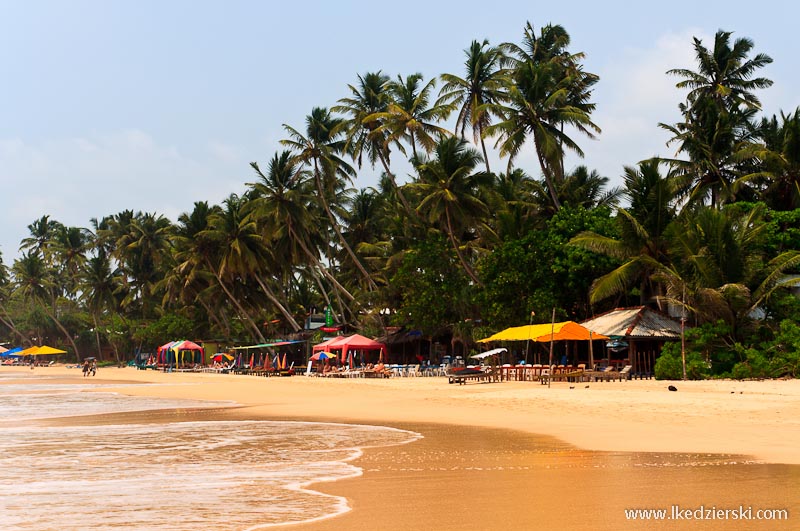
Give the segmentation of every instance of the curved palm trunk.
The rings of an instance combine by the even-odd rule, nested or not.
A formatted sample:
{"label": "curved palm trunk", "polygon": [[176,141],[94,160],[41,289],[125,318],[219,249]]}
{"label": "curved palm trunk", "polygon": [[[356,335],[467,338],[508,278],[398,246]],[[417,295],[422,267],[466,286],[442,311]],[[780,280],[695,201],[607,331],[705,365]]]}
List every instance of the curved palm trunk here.
{"label": "curved palm trunk", "polygon": [[[97,351],[97,356],[100,360],[101,347],[100,336],[99,334],[98,323],[96,312],[92,312],[93,321],[94,325],[96,341]],[[118,358],[116,361],[119,362]]]}
{"label": "curved palm trunk", "polygon": [[557,196],[557,192],[555,188],[551,173],[553,172],[549,165],[545,160],[541,150],[541,144],[534,134],[534,142],[538,159],[540,163],[548,189],[556,211],[560,210],[561,206],[560,202]]}
{"label": "curved palm trunk", "polygon": [[208,266],[217,280],[220,286],[234,305],[242,318],[245,320],[261,343],[266,343],[266,340],[247,312],[228,289],[218,272],[211,265],[210,261],[206,260]]}
{"label": "curved palm trunk", "polygon": [[464,258],[455,239],[451,223],[449,209],[445,209],[447,223],[448,235],[455,251],[467,275],[479,286],[483,286],[482,282],[478,279],[476,275]]}
{"label": "curved palm trunk", "polygon": [[346,241],[340,231],[338,225],[327,201],[319,172],[317,161],[315,158],[314,162],[315,180],[320,199],[336,234],[340,242],[351,258],[356,266],[365,278],[371,291],[378,290],[377,286],[372,279],[370,274],[366,270],[352,249]]}
{"label": "curved palm trunk", "polygon": [[5,317],[0,316],[0,323],[1,323],[14,333],[22,340],[27,340],[27,337],[21,332],[17,329],[13,321],[6,310],[4,306],[0,305],[0,308],[5,316]]}
{"label": "curved palm trunk", "polygon": [[227,322],[221,321],[219,316],[216,315],[208,305],[202,298],[198,296],[194,299],[202,305],[210,319],[212,319],[220,329],[226,331],[226,337],[230,337],[230,330]]}
{"label": "curved palm trunk", "polygon": [[302,328],[288,311],[264,282],[259,275],[254,275],[258,283],[270,301],[276,306],[292,327],[295,332],[300,331]]}
{"label": "curved palm trunk", "polygon": [[487,173],[491,173],[488,156],[486,147],[485,145],[483,128],[479,128],[478,135],[479,135],[481,148],[483,155]]}
{"label": "curved palm trunk", "polygon": [[403,206],[407,213],[416,218],[420,218],[417,212],[411,208],[396,181],[395,175],[390,170],[388,162],[383,153],[379,151],[379,158],[385,170],[391,181],[395,191]]}
{"label": "curved palm trunk", "polygon": [[295,234],[293,229],[290,225],[289,230],[294,238],[300,245],[302,249],[311,260],[314,265],[319,268],[323,275],[331,281],[335,287],[343,293],[349,301],[354,300],[354,296],[339,283],[336,279],[319,261],[308,248],[305,244],[305,242]]}
{"label": "curved palm trunk", "polygon": [[[333,290],[335,295],[339,310],[339,312],[334,312],[333,318],[338,324],[339,320],[338,315],[345,315],[345,309],[350,315],[352,312],[348,306],[343,302],[340,295],[337,290]],[[328,306],[333,307],[332,303],[326,289],[318,275],[314,273],[315,269],[312,269],[312,275],[324,298]]]}
{"label": "curved palm trunk", "polygon": [[72,336],[65,328],[56,317],[54,312],[49,312],[46,305],[42,305],[42,307],[48,317],[52,319],[55,323],[59,329],[64,335],[72,346],[76,356],[78,362],[82,361],[80,355],[78,348],[73,339]]}

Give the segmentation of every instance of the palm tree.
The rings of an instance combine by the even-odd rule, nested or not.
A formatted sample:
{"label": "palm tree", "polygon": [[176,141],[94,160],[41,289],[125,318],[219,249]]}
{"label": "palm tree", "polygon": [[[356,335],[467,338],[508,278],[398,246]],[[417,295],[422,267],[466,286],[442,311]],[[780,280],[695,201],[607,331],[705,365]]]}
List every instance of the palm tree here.
{"label": "palm tree", "polygon": [[762,162],[753,168],[752,172],[740,178],[740,181],[750,183],[757,182],[760,186],[762,199],[774,210],[784,211],[793,210],[800,207],[800,107],[788,115],[781,113],[781,123],[774,114],[771,119],[763,118],[757,130],[763,141],[749,143],[741,150],[746,158],[752,158]]}
{"label": "palm tree", "polygon": [[319,260],[318,254],[311,250],[319,244],[319,218],[314,215],[317,196],[306,172],[301,171],[295,158],[289,150],[275,155],[270,162],[266,173],[262,172],[257,163],[253,162],[251,166],[259,177],[257,182],[249,184],[251,191],[250,211],[255,215],[265,235],[269,235],[270,242],[289,264],[310,263],[328,279],[338,292],[342,293],[350,302],[354,299],[353,295],[339,283],[335,277]]}
{"label": "palm tree", "polygon": [[9,311],[7,307],[7,303],[10,297],[12,285],[10,279],[8,267],[2,261],[2,253],[0,253],[0,312],[3,312],[0,316],[0,322],[15,334],[23,340],[27,339],[23,333],[16,326],[14,318]]}
{"label": "palm tree", "polygon": [[300,162],[311,166],[320,201],[325,209],[332,228],[336,234],[340,243],[368,283],[371,289],[377,288],[364,266],[342,236],[339,224],[331,209],[329,199],[343,181],[350,181],[355,172],[340,156],[344,148],[344,142],[339,138],[343,120],[332,117],[327,110],[322,108],[314,108],[306,120],[306,135],[285,124],[283,125],[291,138],[280,142],[295,150],[294,162]]}
{"label": "palm tree", "polygon": [[674,196],[670,192],[669,181],[659,174],[657,159],[641,162],[639,168],[625,167],[625,189],[623,193],[632,201],[630,209],[619,209],[616,218],[621,236],[617,239],[586,231],[575,236],[569,243],[596,252],[620,259],[623,263],[618,268],[594,281],[590,293],[590,303],[594,304],[610,296],[626,294],[632,287],[637,286],[641,305],[650,302],[663,291],[657,280],[652,275],[669,263],[667,255],[667,244],[663,235],[675,213],[672,204]]}
{"label": "palm tree", "polygon": [[228,296],[221,289],[209,265],[217,250],[217,244],[200,234],[209,227],[209,219],[211,215],[220,211],[220,206],[210,206],[206,201],[194,203],[193,211],[179,215],[174,235],[175,265],[162,282],[166,297],[171,296],[177,297],[186,304],[198,303],[205,309],[207,314],[224,332],[226,337],[230,337],[230,325],[226,316],[227,306],[219,303]]}
{"label": "palm tree", "polygon": [[666,73],[684,77],[675,87],[691,89],[686,98],[692,104],[697,104],[708,97],[714,100],[720,108],[727,109],[737,108],[743,106],[755,109],[760,109],[760,103],[753,90],[767,88],[772,85],[772,81],[766,78],[752,78],[753,74],[759,69],[771,63],[772,59],[767,54],[758,54],[750,60],[748,56],[754,45],[752,40],[745,38],[736,39],[731,47],[730,40],[732,32],[718,30],[715,36],[713,50],[709,51],[698,38],[694,37],[693,42],[698,68],[697,72],[687,69],[671,69]]}
{"label": "palm tree", "polygon": [[22,239],[19,251],[33,251],[39,253],[44,259],[49,261],[49,249],[52,244],[61,225],[58,221],[50,220],[49,215],[45,215],[27,226],[31,236]]}
{"label": "palm tree", "polygon": [[166,217],[153,213],[137,213],[117,241],[116,246],[116,257],[121,263],[121,267],[132,289],[123,304],[128,305],[138,302],[143,318],[150,317],[151,310],[156,304],[154,297],[156,284],[165,274],[168,257],[171,253],[173,225]]}
{"label": "palm tree", "polygon": [[[609,179],[601,176],[596,170],[589,170],[585,165],[580,165],[564,176],[563,180],[555,179],[556,193],[560,204],[589,209],[606,206],[611,207],[616,206],[623,191],[617,187],[604,191]],[[533,200],[539,207],[539,211],[543,213],[548,217],[554,216],[557,210],[552,201],[552,196],[546,180],[537,183],[533,188]]]}
{"label": "palm tree", "polygon": [[58,288],[54,283],[51,272],[43,258],[36,252],[32,250],[23,254],[21,258],[17,259],[12,267],[17,291],[23,300],[26,300],[35,307],[39,307],[55,324],[72,346],[78,361],[82,360],[72,334],[67,330],[59,319],[57,292]]}
{"label": "palm tree", "polygon": [[684,120],[672,126],[665,124],[658,125],[674,134],[670,142],[678,143],[678,152],[687,154],[688,160],[670,160],[675,174],[685,181],[685,188],[693,200],[702,200],[710,194],[711,205],[719,206],[724,201],[734,199],[735,193],[731,185],[736,180],[741,154],[737,154],[739,143],[749,141],[754,133],[752,120],[761,103],[752,91],[771,86],[773,82],[766,78],[752,76],[757,71],[773,61],[768,55],[760,54],[748,59],[754,43],[748,39],[737,39],[731,47],[731,33],[720,30],[715,34],[714,47],[710,52],[697,37],[693,41],[698,67],[697,72],[687,69],[672,69],[666,73],[683,77],[675,86],[690,89],[685,103],[679,105]]}
{"label": "palm tree", "polygon": [[85,229],[77,227],[68,227],[61,225],[56,232],[55,240],[52,244],[51,249],[66,277],[66,291],[71,295],[75,293],[78,284],[81,271],[86,261],[86,255],[89,245],[89,232]]}
{"label": "palm tree", "polygon": [[380,160],[388,173],[388,167],[389,151],[385,141],[385,135],[375,134],[376,130],[381,126],[380,121],[371,117],[377,113],[381,113],[386,111],[390,102],[390,95],[386,89],[390,78],[379,71],[358,75],[358,86],[348,85],[352,97],[338,99],[339,105],[330,108],[334,112],[343,114],[350,117],[340,124],[346,138],[344,151],[350,154],[361,169],[365,153],[372,167]]}
{"label": "palm tree", "polygon": [[395,144],[402,153],[407,153],[400,140],[407,141],[411,147],[413,158],[418,158],[417,144],[427,153],[431,153],[440,139],[449,135],[449,131],[437,124],[447,119],[455,107],[454,103],[439,100],[431,104],[431,93],[434,89],[436,82],[435,77],[422,87],[423,75],[415,72],[404,79],[399,74],[396,80],[389,82],[387,87],[391,100],[386,111],[373,114],[366,120],[377,120],[382,124],[374,131],[374,135],[385,135],[385,144]]}
{"label": "palm tree", "polygon": [[540,208],[537,199],[537,192],[543,188],[521,169],[516,168],[511,171],[494,176],[494,181],[490,189],[493,193],[487,194],[485,201],[494,215],[494,231],[497,235],[499,240],[516,239],[521,239],[531,231],[535,230],[544,218],[540,214]]}
{"label": "palm tree", "polygon": [[482,162],[481,155],[463,140],[455,137],[444,138],[436,147],[434,158],[430,160],[420,159],[413,159],[419,178],[418,182],[408,185],[423,198],[417,210],[427,215],[429,221],[440,226],[448,236],[466,274],[478,285],[483,285],[462,253],[460,237],[466,233],[474,236],[480,229],[487,230],[484,219],[487,214],[487,206],[479,197],[481,187],[489,185],[492,177],[484,172],[475,172],[476,166]]}
{"label": "palm tree", "polygon": [[680,217],[666,232],[672,266],[658,273],[668,287],[667,296],[671,302],[679,301],[684,291],[687,295],[686,304],[697,316],[701,323],[723,319],[736,331],[739,326],[751,319],[752,314],[778,287],[790,285],[785,282],[785,271],[795,268],[800,264],[800,251],[794,250],[783,253],[765,263],[761,245],[766,225],[763,221],[765,206],[760,204],[748,210],[729,207],[724,209],[702,206],[684,209]]}
{"label": "palm tree", "polygon": [[208,227],[197,235],[200,240],[207,240],[214,246],[215,254],[207,258],[207,264],[217,279],[220,286],[237,309],[240,316],[254,333],[254,337],[263,343],[267,342],[260,330],[236,296],[232,293],[229,284],[245,279],[258,269],[262,240],[253,217],[246,214],[244,207],[246,203],[235,194],[231,194],[223,203],[224,207],[209,216]]}
{"label": "palm tree", "polygon": [[472,128],[475,142],[480,142],[487,172],[491,172],[484,138],[487,128],[491,123],[491,111],[492,105],[499,103],[503,95],[502,77],[504,73],[501,67],[504,57],[500,49],[489,46],[488,39],[480,43],[474,39],[465,53],[466,57],[464,78],[451,74],[440,75],[444,83],[440,91],[440,98],[444,101],[450,101],[460,107],[456,122],[456,130],[463,139],[467,128]]}
{"label": "palm tree", "polygon": [[536,36],[529,22],[526,26],[522,44],[505,43],[501,46],[512,62],[510,74],[505,77],[505,95],[503,103],[492,106],[493,112],[502,117],[500,122],[487,128],[487,134],[497,137],[501,156],[509,157],[509,169],[528,138],[532,138],[539,163],[555,208],[560,208],[555,182],[564,177],[563,158],[567,149],[583,157],[583,152],[575,141],[564,132],[565,127],[571,127],[591,138],[601,129],[591,121],[591,113],[596,106],[588,101],[598,77],[583,71],[579,61],[584,57],[582,53],[568,54],[569,36],[563,27],[549,25],[542,28],[540,36]]}
{"label": "palm tree", "polygon": [[341,123],[346,139],[344,151],[351,155],[361,169],[363,155],[366,154],[373,168],[376,162],[380,161],[406,211],[411,213],[411,208],[397,184],[395,175],[390,171],[390,152],[387,130],[380,127],[382,122],[377,116],[387,112],[392,97],[388,90],[390,78],[379,71],[366,73],[364,76],[358,75],[358,86],[348,85],[352,97],[339,99],[339,105],[332,107],[332,111],[351,117]]}
{"label": "palm tree", "polygon": [[[116,294],[121,284],[120,271],[112,268],[111,260],[105,252],[100,250],[96,255],[88,259],[83,265],[80,285],[82,296],[93,318],[98,356],[101,351],[100,333],[101,315],[105,312],[115,311],[118,305]],[[118,352],[115,348],[115,354],[118,363],[120,361]]]}

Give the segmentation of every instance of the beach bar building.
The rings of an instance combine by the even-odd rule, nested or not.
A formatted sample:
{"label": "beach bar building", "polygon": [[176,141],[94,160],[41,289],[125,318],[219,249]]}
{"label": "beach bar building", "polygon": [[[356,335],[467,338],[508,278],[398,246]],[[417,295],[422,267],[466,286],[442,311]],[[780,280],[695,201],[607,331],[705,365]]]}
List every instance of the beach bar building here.
{"label": "beach bar building", "polygon": [[599,315],[580,324],[610,338],[606,345],[610,358],[616,351],[617,357],[626,358],[632,367],[631,373],[635,375],[648,376],[653,374],[656,357],[660,354],[662,345],[668,341],[681,340],[681,322],[666,314],[644,306],[616,309]]}

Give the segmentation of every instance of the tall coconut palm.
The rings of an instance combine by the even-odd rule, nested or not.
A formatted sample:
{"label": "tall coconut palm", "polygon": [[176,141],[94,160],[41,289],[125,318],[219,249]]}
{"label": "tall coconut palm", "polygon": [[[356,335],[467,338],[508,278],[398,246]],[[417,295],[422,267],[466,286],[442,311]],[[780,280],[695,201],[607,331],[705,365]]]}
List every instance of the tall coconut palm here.
{"label": "tall coconut palm", "polygon": [[481,230],[488,230],[485,221],[487,206],[480,198],[480,188],[491,183],[491,176],[484,172],[476,172],[475,167],[483,161],[478,151],[470,148],[466,141],[455,137],[444,138],[436,147],[433,159],[413,159],[419,178],[418,182],[409,185],[423,198],[417,210],[427,216],[429,221],[441,227],[447,235],[460,261],[465,272],[476,285],[483,285],[463,254],[461,236],[466,233],[475,234]]}
{"label": "tall coconut palm", "polygon": [[736,39],[731,47],[732,32],[718,30],[715,36],[713,49],[709,50],[704,46],[701,39],[693,38],[693,45],[697,62],[698,70],[694,71],[687,69],[671,69],[666,73],[684,78],[675,87],[690,89],[686,99],[692,104],[700,103],[703,99],[710,98],[722,109],[730,109],[742,106],[756,109],[760,109],[760,101],[752,91],[772,86],[772,81],[762,77],[753,77],[757,70],[771,63],[772,59],[766,54],[760,53],[751,58],[747,58],[754,46],[753,41],[747,38]]}
{"label": "tall coconut palm", "polygon": [[121,263],[121,268],[127,278],[131,289],[124,303],[125,305],[138,304],[143,318],[152,317],[151,312],[156,305],[155,296],[155,286],[165,273],[167,258],[171,252],[173,226],[169,219],[156,213],[138,213],[130,222],[126,230],[117,241],[116,256]]}
{"label": "tall coconut palm", "polygon": [[210,319],[214,320],[228,338],[230,334],[230,325],[225,313],[229,306],[219,303],[228,297],[219,286],[217,278],[208,265],[217,251],[217,244],[200,234],[209,227],[209,219],[211,215],[220,211],[220,206],[211,206],[205,201],[195,202],[192,210],[179,216],[174,235],[176,264],[163,280],[165,297],[176,297],[186,304],[199,303],[205,310]]}
{"label": "tall coconut palm", "polygon": [[754,132],[751,121],[761,104],[753,91],[771,86],[773,81],[762,77],[754,77],[755,72],[773,61],[768,55],[760,54],[748,59],[754,43],[746,38],[737,39],[731,46],[731,32],[719,30],[715,36],[713,49],[709,51],[697,37],[693,40],[698,70],[672,69],[667,73],[684,78],[675,86],[689,89],[686,101],[679,106],[684,120],[672,126],[665,124],[659,125],[674,135],[670,142],[678,144],[678,152],[685,154],[688,160],[671,159],[675,174],[686,182],[685,187],[694,201],[701,202],[708,196],[712,205],[719,206],[724,202],[734,199],[735,191],[732,186],[738,175],[737,163],[743,158],[737,151],[740,144],[750,140]]}
{"label": "tall coconut palm", "polygon": [[563,27],[549,25],[542,28],[538,37],[531,26],[527,23],[522,44],[505,43],[501,47],[512,60],[511,71],[505,78],[505,102],[493,106],[493,110],[502,117],[500,122],[487,128],[487,134],[497,137],[501,156],[508,156],[510,168],[528,139],[532,138],[538,160],[555,208],[560,208],[555,181],[564,177],[563,157],[567,149],[583,157],[583,152],[576,142],[565,132],[565,128],[571,128],[591,138],[601,130],[590,118],[595,105],[589,101],[598,76],[583,71],[580,62],[584,57],[582,53],[570,54],[567,50],[569,43],[569,36]]}
{"label": "tall coconut palm", "polygon": [[439,140],[449,135],[449,131],[438,124],[447,119],[455,108],[454,103],[441,100],[431,103],[431,93],[435,89],[436,79],[432,79],[423,85],[423,76],[419,72],[405,77],[398,75],[397,79],[389,82],[387,87],[391,100],[386,111],[373,114],[367,120],[378,120],[381,124],[373,134],[385,135],[385,143],[396,145],[403,154],[407,152],[401,141],[406,141],[411,147],[413,158],[419,157],[418,145],[427,153],[432,152]]}
{"label": "tall coconut palm", "polygon": [[53,253],[63,272],[66,292],[71,295],[75,293],[78,286],[81,271],[87,259],[86,255],[89,247],[89,233],[86,229],[77,227],[67,227],[62,225],[56,232],[55,240],[51,247]]}
{"label": "tall coconut palm", "polygon": [[765,206],[761,204],[746,211],[736,208],[719,209],[703,206],[684,209],[679,219],[671,225],[666,234],[670,242],[669,251],[672,266],[659,273],[669,288],[667,295],[674,301],[686,293],[686,303],[702,323],[723,318],[734,330],[749,319],[755,309],[779,287],[790,285],[784,282],[785,272],[800,265],[800,251],[794,250],[786,252],[766,262],[761,246],[766,225],[763,221]]}
{"label": "tall coconut palm", "polygon": [[340,124],[346,138],[344,150],[352,156],[361,169],[364,153],[374,169],[376,161],[380,161],[394,188],[401,202],[408,212],[412,211],[397,182],[396,177],[390,169],[390,150],[387,130],[380,127],[382,122],[378,117],[386,113],[391,102],[391,95],[388,89],[390,78],[379,71],[366,73],[364,76],[358,75],[358,86],[348,85],[352,96],[340,99],[337,106],[332,107],[332,111],[350,117]]}
{"label": "tall coconut palm", "polygon": [[639,170],[631,167],[625,168],[625,193],[631,200],[630,210],[619,208],[616,219],[621,236],[616,239],[587,231],[579,234],[570,240],[570,244],[619,259],[623,262],[617,269],[595,280],[590,291],[590,302],[594,304],[606,298],[616,295],[622,295],[637,287],[640,304],[653,303],[662,292],[662,288],[652,275],[669,263],[664,233],[674,213],[668,180],[660,175],[657,161],[646,161],[639,164]]}
{"label": "tall coconut palm", "polygon": [[274,245],[290,264],[302,264],[309,263],[326,277],[341,294],[351,301],[355,298],[319,260],[318,254],[313,251],[319,238],[317,228],[321,221],[315,216],[313,207],[317,199],[312,182],[308,178],[308,174],[300,170],[299,164],[289,150],[275,155],[270,162],[266,173],[262,172],[257,163],[250,163],[259,178],[257,182],[249,184],[251,192],[250,210],[263,227],[264,235],[269,234],[270,245]]}
{"label": "tall coconut palm", "polygon": [[440,98],[444,101],[451,101],[460,108],[456,121],[455,129],[464,140],[467,128],[472,129],[475,142],[480,144],[487,172],[491,172],[484,137],[492,119],[491,110],[492,106],[500,102],[503,96],[502,69],[503,54],[499,48],[491,47],[487,39],[480,43],[474,39],[466,51],[465,74],[463,78],[453,74],[441,74],[444,84],[440,90]]}
{"label": "tall coconut palm", "polygon": [[[98,356],[101,351],[100,330],[102,313],[116,311],[119,302],[116,296],[121,283],[120,272],[112,266],[112,262],[106,253],[101,250],[96,255],[91,257],[83,263],[80,286],[82,297],[93,319]],[[114,350],[118,362],[120,361],[118,350]]]}
{"label": "tall coconut palm", "polygon": [[217,279],[220,286],[237,309],[240,315],[260,342],[265,343],[266,341],[262,333],[240,301],[232,292],[230,285],[247,278],[259,267],[258,262],[262,244],[262,239],[253,218],[245,213],[245,202],[235,194],[231,194],[223,203],[223,207],[209,216],[207,228],[198,234],[199,239],[206,239],[215,245],[216,253],[208,258],[207,264]]}
{"label": "tall coconut palm", "polygon": [[329,200],[333,193],[344,181],[349,182],[355,173],[352,167],[341,158],[344,148],[344,142],[341,138],[342,119],[332,117],[327,109],[314,108],[306,120],[306,130],[305,135],[284,123],[284,127],[291,137],[280,142],[295,151],[294,161],[309,165],[311,167],[319,196],[318,200],[322,203],[332,228],[336,234],[340,243],[372,289],[377,288],[364,266],[342,236],[338,221],[332,211]]}
{"label": "tall coconut palm", "polygon": [[55,240],[58,231],[61,225],[58,221],[52,220],[47,214],[27,226],[31,235],[21,240],[20,251],[33,251],[39,253],[44,259],[49,261],[50,257],[49,250]]}
{"label": "tall coconut palm", "polygon": [[800,208],[800,107],[788,115],[781,113],[781,122],[774,116],[770,119],[763,118],[757,130],[762,141],[746,144],[742,151],[746,158],[753,158],[761,162],[748,174],[740,178],[742,182],[757,183],[761,191],[761,198],[774,210],[786,211]]}
{"label": "tall coconut palm", "polygon": [[389,151],[385,141],[385,135],[375,134],[381,123],[372,116],[378,113],[385,112],[390,102],[390,95],[387,90],[390,77],[379,71],[358,75],[358,82],[356,86],[348,85],[351,95],[338,100],[338,105],[331,107],[332,111],[349,117],[340,124],[346,139],[344,151],[350,154],[361,169],[364,155],[373,168],[376,162],[381,161],[384,167],[388,166]]}
{"label": "tall coconut palm", "polygon": [[53,281],[52,274],[45,261],[35,251],[31,250],[24,254],[14,262],[12,269],[17,290],[22,299],[28,301],[32,306],[40,308],[58,328],[72,346],[78,360],[82,359],[74,339],[74,335],[67,330],[59,318],[57,293],[58,288]]}

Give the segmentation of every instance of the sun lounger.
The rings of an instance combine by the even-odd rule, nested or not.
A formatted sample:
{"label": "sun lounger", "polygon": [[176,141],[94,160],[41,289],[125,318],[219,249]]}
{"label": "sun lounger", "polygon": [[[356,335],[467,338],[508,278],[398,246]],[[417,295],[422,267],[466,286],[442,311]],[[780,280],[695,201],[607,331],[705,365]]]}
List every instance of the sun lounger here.
{"label": "sun lounger", "polygon": [[492,381],[494,375],[491,370],[485,371],[475,368],[473,369],[460,369],[452,370],[447,374],[448,378],[448,383],[451,384],[456,383],[460,385],[464,385],[469,381],[485,382]]}

